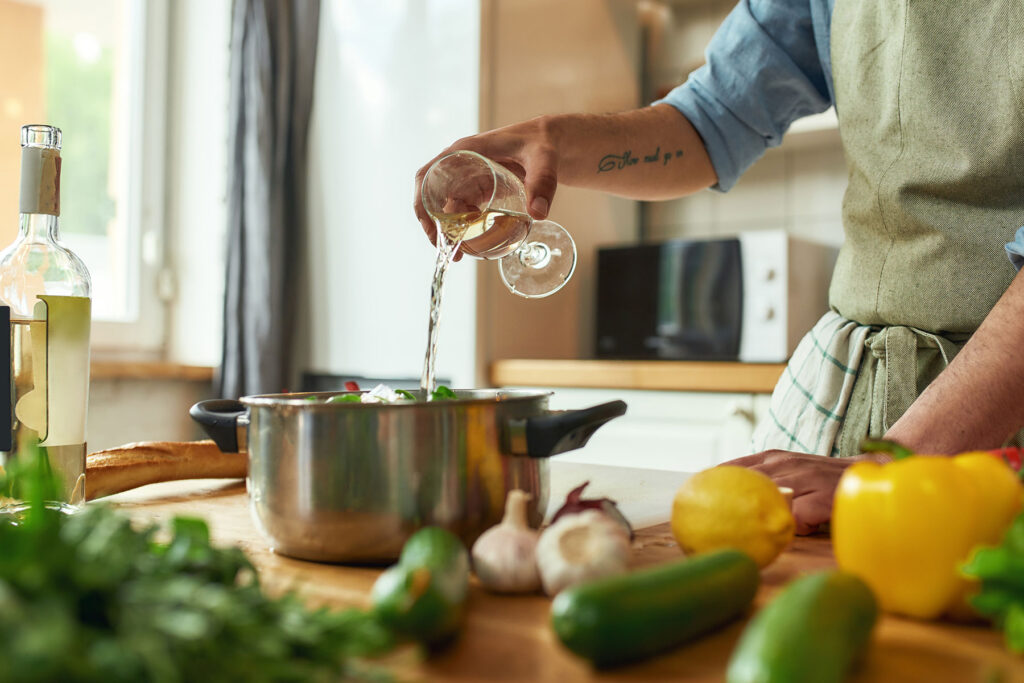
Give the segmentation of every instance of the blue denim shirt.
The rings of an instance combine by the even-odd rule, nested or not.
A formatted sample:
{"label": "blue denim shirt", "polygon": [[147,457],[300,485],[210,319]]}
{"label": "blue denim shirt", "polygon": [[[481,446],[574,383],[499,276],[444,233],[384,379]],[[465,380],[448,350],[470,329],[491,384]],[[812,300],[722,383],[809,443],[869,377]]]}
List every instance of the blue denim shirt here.
{"label": "blue denim shirt", "polygon": [[830,23],[834,0],[741,0],[722,24],[705,51],[706,63],[658,103],[672,104],[691,122],[702,137],[718,177],[717,189],[725,191],[732,187],[742,173],[770,147],[777,146],[792,122],[802,117],[827,110],[834,100],[830,55]]}
{"label": "blue denim shirt", "polygon": [[1011,262],[1019,272],[1024,264],[1024,226],[1017,230],[1014,240],[1006,245],[1006,252]]}
{"label": "blue denim shirt", "polygon": [[[673,105],[688,119],[701,136],[718,177],[716,189],[726,192],[750,166],[769,148],[779,145],[790,125],[799,118],[826,110],[835,103],[830,56],[830,23],[835,0],[741,0],[721,25],[707,48],[705,64],[690,75],[688,80],[657,102]],[[1006,247],[1010,259],[1019,270],[1024,263],[1024,227]]]}

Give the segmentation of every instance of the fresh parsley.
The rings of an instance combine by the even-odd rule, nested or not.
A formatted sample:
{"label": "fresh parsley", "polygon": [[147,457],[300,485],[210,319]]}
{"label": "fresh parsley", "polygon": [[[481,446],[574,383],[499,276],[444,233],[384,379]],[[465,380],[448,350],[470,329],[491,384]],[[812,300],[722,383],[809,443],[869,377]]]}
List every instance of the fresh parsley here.
{"label": "fresh parsley", "polygon": [[371,613],[355,609],[336,611],[307,609],[296,595],[271,598],[262,591],[256,571],[239,547],[213,547],[205,521],[179,517],[170,525],[170,542],[159,542],[155,525],[135,529],[128,518],[107,506],[91,504],[75,514],[61,513],[44,505],[51,492],[44,453],[39,449],[27,464],[13,462],[2,484],[4,492],[17,494],[28,505],[21,513],[0,515],[0,682],[65,681],[88,682],[155,681],[171,683],[190,681],[330,681],[386,677],[381,669],[368,666],[366,659],[391,649],[394,639]]}

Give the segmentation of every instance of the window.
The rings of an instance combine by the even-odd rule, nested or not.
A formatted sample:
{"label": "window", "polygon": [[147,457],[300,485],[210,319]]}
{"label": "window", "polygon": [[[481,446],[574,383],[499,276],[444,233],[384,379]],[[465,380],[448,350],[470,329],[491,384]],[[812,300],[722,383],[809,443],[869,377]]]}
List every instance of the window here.
{"label": "window", "polygon": [[156,352],[164,343],[165,304],[157,292],[162,267],[165,115],[167,73],[167,3],[161,0],[0,0],[0,221],[0,244],[11,243],[17,231],[17,190],[20,171],[19,127],[27,123],[49,123],[63,130],[60,230],[63,242],[85,261],[93,280],[93,347]]}

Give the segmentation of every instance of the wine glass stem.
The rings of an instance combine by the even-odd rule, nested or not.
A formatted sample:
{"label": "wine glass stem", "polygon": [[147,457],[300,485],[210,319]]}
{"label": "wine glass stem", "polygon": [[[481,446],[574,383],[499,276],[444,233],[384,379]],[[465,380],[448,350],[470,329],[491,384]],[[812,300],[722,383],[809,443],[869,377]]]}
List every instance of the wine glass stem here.
{"label": "wine glass stem", "polygon": [[519,249],[519,256],[520,260],[525,266],[536,269],[540,269],[545,267],[550,263],[552,254],[547,245],[541,242],[529,242]]}

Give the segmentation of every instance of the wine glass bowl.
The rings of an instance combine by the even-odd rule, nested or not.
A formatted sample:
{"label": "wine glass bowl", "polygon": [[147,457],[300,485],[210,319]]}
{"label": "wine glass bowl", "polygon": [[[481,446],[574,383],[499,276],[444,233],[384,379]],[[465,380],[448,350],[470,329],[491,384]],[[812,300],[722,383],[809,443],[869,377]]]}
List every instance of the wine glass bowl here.
{"label": "wine glass bowl", "polygon": [[526,190],[523,183],[511,170],[475,152],[459,151],[438,159],[427,171],[421,184],[421,197],[424,208],[433,219],[438,232],[437,248],[452,251],[460,250],[467,255],[486,260],[499,260],[502,279],[513,294],[529,298],[545,297],[561,289],[573,274],[576,261],[576,247],[570,235],[559,225],[551,221],[535,221],[528,215]]}

